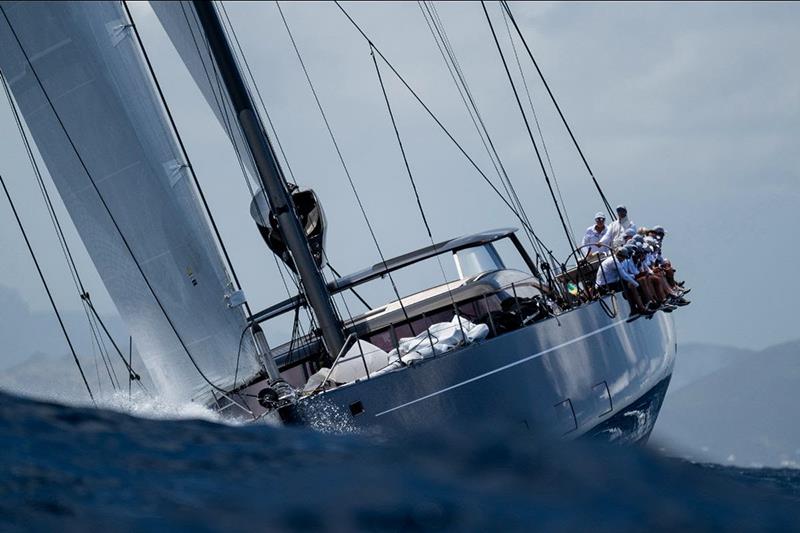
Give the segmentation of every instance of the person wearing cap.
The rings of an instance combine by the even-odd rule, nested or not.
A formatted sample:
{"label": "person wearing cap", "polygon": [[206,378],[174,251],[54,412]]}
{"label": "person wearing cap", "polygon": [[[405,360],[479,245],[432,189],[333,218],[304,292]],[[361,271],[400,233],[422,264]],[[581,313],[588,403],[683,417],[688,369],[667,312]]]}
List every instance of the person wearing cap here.
{"label": "person wearing cap", "polygon": [[689,292],[682,289],[683,285],[683,282],[677,282],[674,276],[675,270],[669,260],[661,255],[661,249],[663,245],[663,241],[666,235],[666,232],[663,226],[655,225],[650,231],[652,237],[658,244],[658,251],[659,263],[672,293],[677,290],[681,290],[684,292]]}
{"label": "person wearing cap", "polygon": [[586,229],[582,242],[582,248],[584,255],[589,256],[602,252],[603,248],[597,245],[606,233],[608,229],[605,224],[605,214],[601,212],[596,213],[594,218],[595,224]]}
{"label": "person wearing cap", "polygon": [[636,230],[633,228],[629,228],[624,231],[622,239],[622,244],[623,246],[631,242],[632,242],[632,240],[637,234]]}
{"label": "person wearing cap", "polygon": [[624,244],[624,235],[627,230],[632,229],[635,235],[637,226],[628,218],[627,208],[623,205],[618,205],[616,211],[618,218],[608,226],[608,230],[600,242],[605,245],[615,249]]}
{"label": "person wearing cap", "polygon": [[674,276],[675,271],[669,259],[663,257],[661,251],[663,242],[666,232],[663,227],[657,225],[650,230],[648,237],[645,238],[645,243],[650,246],[653,250],[652,270],[655,276],[654,283],[657,283],[660,291],[664,294],[669,303],[679,306],[684,306],[692,303],[683,296],[692,290],[683,287],[683,282],[676,282]]}
{"label": "person wearing cap", "polygon": [[655,269],[655,257],[653,248],[649,243],[643,242],[641,243],[636,243],[637,251],[637,255],[636,259],[638,270],[636,277],[641,286],[642,295],[646,308],[653,310],[661,309],[667,312],[672,312],[676,307],[668,303],[668,298],[671,294],[669,287],[663,278],[663,275]]}
{"label": "person wearing cap", "polygon": [[641,301],[638,291],[639,284],[631,273],[629,262],[629,249],[621,247],[612,255],[603,260],[598,270],[595,282],[597,289],[602,293],[608,294],[614,292],[623,291],[631,307],[631,318],[648,313]]}

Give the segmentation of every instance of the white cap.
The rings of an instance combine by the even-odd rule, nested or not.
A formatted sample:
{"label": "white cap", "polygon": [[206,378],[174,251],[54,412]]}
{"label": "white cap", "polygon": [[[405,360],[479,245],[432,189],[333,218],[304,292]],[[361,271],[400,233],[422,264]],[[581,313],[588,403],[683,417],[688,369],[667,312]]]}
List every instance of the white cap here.
{"label": "white cap", "polygon": [[599,218],[605,219],[606,218],[604,213],[602,212],[597,212],[594,217],[595,220]]}

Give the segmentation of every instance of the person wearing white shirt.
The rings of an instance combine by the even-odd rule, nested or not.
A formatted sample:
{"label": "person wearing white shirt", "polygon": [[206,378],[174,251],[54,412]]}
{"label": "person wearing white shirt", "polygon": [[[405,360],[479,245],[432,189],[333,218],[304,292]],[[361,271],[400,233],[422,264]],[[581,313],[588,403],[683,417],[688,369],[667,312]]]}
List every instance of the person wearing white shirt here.
{"label": "person wearing white shirt", "polygon": [[603,260],[598,270],[595,285],[603,293],[607,294],[612,292],[623,291],[631,307],[630,317],[634,319],[649,312],[644,308],[638,290],[639,284],[631,272],[635,267],[628,263],[629,257],[629,251],[625,248],[619,248],[614,254]]}
{"label": "person wearing white shirt", "polygon": [[608,230],[599,242],[611,248],[616,249],[624,244],[624,237],[626,230],[633,228],[634,235],[637,229],[635,224],[628,218],[627,209],[623,204],[615,208],[618,218],[608,226]]}
{"label": "person wearing white shirt", "polygon": [[608,229],[605,224],[605,214],[599,211],[595,216],[595,224],[586,229],[582,242],[582,248],[584,255],[589,256],[602,252],[604,248],[600,246],[596,246],[608,231]]}

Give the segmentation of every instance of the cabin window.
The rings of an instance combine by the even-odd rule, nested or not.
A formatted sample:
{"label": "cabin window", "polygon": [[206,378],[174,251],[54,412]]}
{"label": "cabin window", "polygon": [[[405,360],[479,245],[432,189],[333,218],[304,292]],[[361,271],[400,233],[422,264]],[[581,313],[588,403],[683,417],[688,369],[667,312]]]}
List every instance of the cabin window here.
{"label": "cabin window", "polygon": [[460,279],[464,279],[472,277],[482,273],[504,269],[505,267],[493,244],[490,243],[479,246],[463,249],[454,253],[454,259]]}

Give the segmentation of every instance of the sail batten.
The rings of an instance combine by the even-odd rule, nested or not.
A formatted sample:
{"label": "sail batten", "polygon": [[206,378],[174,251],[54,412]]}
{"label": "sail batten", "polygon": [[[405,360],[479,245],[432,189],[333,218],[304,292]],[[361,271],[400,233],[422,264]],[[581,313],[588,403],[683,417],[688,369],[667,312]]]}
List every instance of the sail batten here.
{"label": "sail batten", "polygon": [[247,322],[242,308],[228,308],[227,297],[234,290],[197,196],[185,162],[119,2],[0,2],[5,16],[0,16],[0,65],[52,179],[110,295],[132,335],[146,367],[163,394],[181,401],[199,396],[212,386],[231,387],[235,376],[253,375],[259,368],[251,338],[242,334]]}

